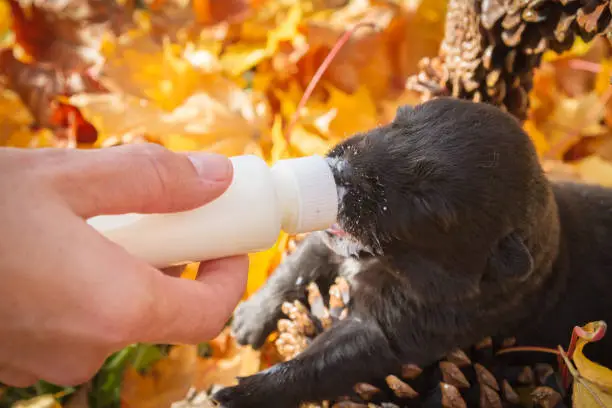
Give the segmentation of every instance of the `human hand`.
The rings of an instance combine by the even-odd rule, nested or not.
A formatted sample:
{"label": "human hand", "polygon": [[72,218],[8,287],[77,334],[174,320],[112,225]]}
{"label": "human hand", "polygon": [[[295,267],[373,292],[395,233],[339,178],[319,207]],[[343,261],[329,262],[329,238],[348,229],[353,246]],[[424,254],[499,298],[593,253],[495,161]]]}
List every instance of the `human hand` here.
{"label": "human hand", "polygon": [[110,354],[130,344],[138,342],[165,343],[195,343],[208,340],[220,332],[245,290],[249,258],[242,256],[202,263],[196,281],[176,278],[176,271],[165,273],[130,255],[122,248],[105,238],[86,223],[86,218],[103,214],[173,212],[191,209],[213,200],[225,191],[232,178],[232,166],[225,157],[209,154],[178,154],[152,143],[91,150],[0,148],[0,324],[0,382],[17,387],[29,386],[40,379],[60,385],[75,385],[90,380]]}

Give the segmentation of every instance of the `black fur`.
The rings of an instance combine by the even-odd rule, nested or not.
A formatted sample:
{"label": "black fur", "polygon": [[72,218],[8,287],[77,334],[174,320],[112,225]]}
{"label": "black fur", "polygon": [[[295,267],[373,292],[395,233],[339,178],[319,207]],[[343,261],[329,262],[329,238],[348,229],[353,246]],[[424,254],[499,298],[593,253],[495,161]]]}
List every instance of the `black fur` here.
{"label": "black fur", "polygon": [[[568,344],[573,326],[596,320],[612,321],[612,190],[586,185],[551,183],[543,173],[531,141],[515,119],[492,106],[444,97],[418,106],[400,108],[393,123],[353,137],[335,147],[328,155],[337,180],[341,202],[337,224],[346,233],[315,232],[284,262],[261,290],[236,310],[233,328],[239,342],[259,347],[274,328],[283,300],[305,298],[305,285],[313,280],[326,287],[337,274],[347,277],[352,291],[351,315],[315,340],[312,345],[295,359],[239,381],[239,385],[221,390],[215,397],[226,408],[267,407],[295,407],[303,401],[329,399],[350,392],[354,383],[371,381],[398,370],[400,363],[430,364],[455,347],[466,347],[489,335],[514,335],[521,344],[554,347]],[[589,357],[612,367],[612,335],[591,347]]]}

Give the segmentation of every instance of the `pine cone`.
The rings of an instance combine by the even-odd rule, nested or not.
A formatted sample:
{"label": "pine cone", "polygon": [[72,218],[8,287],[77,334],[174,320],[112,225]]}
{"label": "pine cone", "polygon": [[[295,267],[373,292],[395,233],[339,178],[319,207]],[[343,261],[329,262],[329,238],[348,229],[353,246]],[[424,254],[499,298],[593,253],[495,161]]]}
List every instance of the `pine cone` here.
{"label": "pine cone", "polygon": [[[438,58],[423,60],[419,73],[408,80],[407,87],[422,94],[423,100],[446,94],[461,98],[491,103],[511,113],[521,120],[526,119],[529,102],[527,96],[532,87],[534,68],[540,65],[542,54],[549,49],[559,53],[569,49],[577,36],[588,42],[597,35],[612,31],[612,14],[608,0],[487,0],[477,1],[449,0],[446,21],[445,36],[441,44]],[[435,92],[429,91],[425,85],[433,82],[440,87]],[[431,71],[438,75],[431,79]]]}
{"label": "pine cone", "polygon": [[[355,394],[340,397],[332,401],[324,401],[319,404],[304,404],[301,408],[380,407],[433,407],[456,408],[476,407],[487,408],[508,408],[528,406],[562,408],[570,405],[561,385],[559,374],[552,365],[531,360],[528,365],[511,365],[496,352],[516,345],[513,338],[498,340],[487,338],[469,349],[452,351],[443,359],[427,367],[418,367],[412,364],[403,365],[401,373],[389,375],[374,384],[359,383],[354,386]],[[317,336],[348,315],[350,295],[348,283],[339,277],[324,295],[316,283],[310,283],[307,288],[308,306],[298,301],[284,303],[281,309],[288,318],[279,320],[277,325],[279,334],[275,342],[278,352],[285,361],[293,358],[308,347]],[[291,252],[298,245],[292,241]]]}

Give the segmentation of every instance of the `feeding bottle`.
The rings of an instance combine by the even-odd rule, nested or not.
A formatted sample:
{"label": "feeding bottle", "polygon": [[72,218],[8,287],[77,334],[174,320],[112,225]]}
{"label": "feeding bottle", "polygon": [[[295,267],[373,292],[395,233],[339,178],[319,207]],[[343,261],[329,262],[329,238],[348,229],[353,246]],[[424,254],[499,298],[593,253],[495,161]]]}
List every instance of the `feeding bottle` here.
{"label": "feeding bottle", "polygon": [[252,155],[230,157],[233,168],[233,179],[225,192],[216,199],[196,209],[169,214],[143,214],[101,215],[89,219],[88,223],[102,234],[134,255],[159,268],[180,264],[254,252],[270,248],[276,241],[281,230],[290,234],[310,232],[327,228],[335,222],[338,209],[338,197],[333,174],[326,160],[320,156],[311,156],[277,161],[271,168],[262,158]]}

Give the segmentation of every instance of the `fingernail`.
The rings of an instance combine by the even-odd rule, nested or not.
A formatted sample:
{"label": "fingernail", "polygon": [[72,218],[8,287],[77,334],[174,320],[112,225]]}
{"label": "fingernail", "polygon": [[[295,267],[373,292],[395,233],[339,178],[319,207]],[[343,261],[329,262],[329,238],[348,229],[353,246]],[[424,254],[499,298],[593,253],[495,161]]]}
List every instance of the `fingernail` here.
{"label": "fingernail", "polygon": [[209,153],[190,153],[188,156],[196,169],[197,172],[200,177],[206,179],[213,181],[224,181],[231,177],[232,171],[232,165],[229,159],[225,156],[219,154]]}

